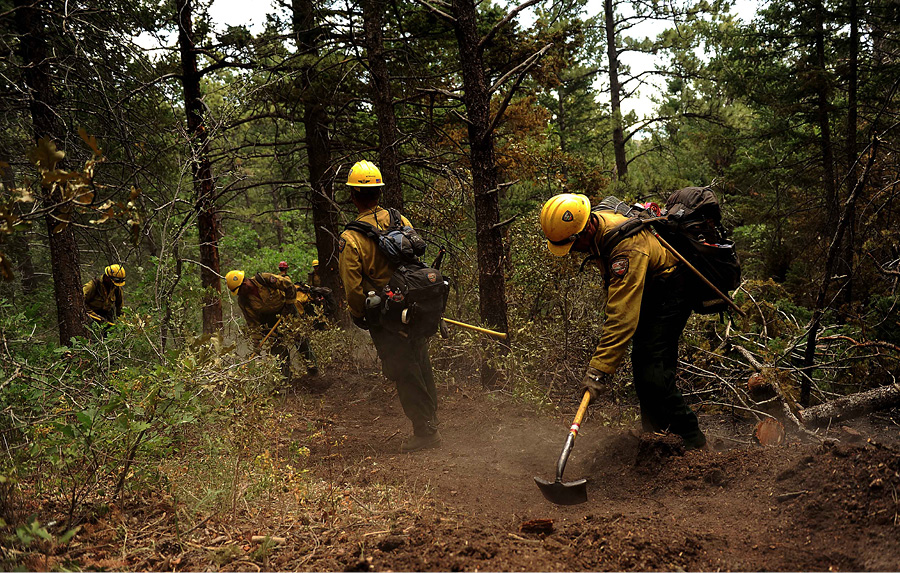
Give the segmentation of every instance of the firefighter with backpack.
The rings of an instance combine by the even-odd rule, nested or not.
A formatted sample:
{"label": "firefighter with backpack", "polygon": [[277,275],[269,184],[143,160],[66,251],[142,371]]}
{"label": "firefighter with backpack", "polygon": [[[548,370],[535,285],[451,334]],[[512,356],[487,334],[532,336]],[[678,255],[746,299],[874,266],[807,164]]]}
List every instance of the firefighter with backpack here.
{"label": "firefighter with backpack", "polygon": [[[441,446],[437,416],[438,398],[428,351],[428,336],[437,328],[446,298],[446,284],[439,272],[416,261],[424,251],[424,242],[413,230],[409,221],[395,210],[381,208],[378,203],[383,182],[380,170],[370,161],[360,161],[353,165],[346,184],[351,188],[351,199],[359,214],[355,221],[348,224],[339,241],[339,269],[351,316],[356,326],[369,331],[381,362],[383,374],[395,383],[404,412],[413,425],[413,435],[401,447],[402,452],[411,452]],[[398,250],[411,249],[404,260],[399,253],[395,259],[384,249],[395,245]],[[384,236],[386,230],[393,230],[392,237]],[[410,285],[410,281],[424,284]]]}
{"label": "firefighter with backpack", "polygon": [[688,269],[660,241],[649,228],[623,239],[614,241],[614,229],[628,220],[627,216],[602,207],[593,209],[588,197],[578,194],[560,194],[549,199],[542,208],[540,220],[551,254],[563,257],[571,251],[589,254],[600,266],[607,289],[606,319],[600,341],[581,382],[584,391],[589,391],[593,399],[608,385],[625,355],[628,344],[632,342],[632,363],[635,388],[639,399],[642,424],[644,431],[670,432],[682,436],[686,450],[706,448],[706,437],[699,427],[698,418],[685,401],[676,384],[676,369],[678,358],[678,342],[692,311],[691,288]]}
{"label": "firefighter with backpack", "polygon": [[232,270],[226,274],[226,284],[232,295],[236,296],[238,305],[245,319],[254,348],[258,351],[263,341],[268,337],[272,338],[272,352],[282,360],[281,372],[287,382],[292,381],[290,352],[289,344],[292,340],[298,351],[310,361],[307,367],[307,374],[316,375],[318,371],[307,337],[297,338],[292,330],[294,320],[299,314],[296,304],[297,290],[288,277],[265,272],[259,273],[252,277],[246,277],[244,270]]}

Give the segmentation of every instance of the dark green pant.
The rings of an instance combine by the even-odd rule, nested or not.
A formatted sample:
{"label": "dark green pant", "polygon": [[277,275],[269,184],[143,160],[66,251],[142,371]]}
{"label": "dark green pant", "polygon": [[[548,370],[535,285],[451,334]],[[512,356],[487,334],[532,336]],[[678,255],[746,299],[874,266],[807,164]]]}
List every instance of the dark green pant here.
{"label": "dark green pant", "polygon": [[633,338],[632,361],[635,386],[640,403],[642,423],[645,431],[669,431],[683,437],[686,448],[699,448],[707,442],[699,426],[697,417],[686,403],[676,384],[676,370],[678,358],[678,342],[691,312],[685,284],[685,271],[680,270],[664,280],[649,281],[645,287],[638,326]]}
{"label": "dark green pant", "polygon": [[437,420],[436,413],[438,405],[437,393],[428,352],[428,340],[421,338],[411,340],[379,327],[374,327],[369,330],[382,364],[382,371],[387,378],[395,383],[403,410],[412,423],[415,436],[428,436],[437,431]]}

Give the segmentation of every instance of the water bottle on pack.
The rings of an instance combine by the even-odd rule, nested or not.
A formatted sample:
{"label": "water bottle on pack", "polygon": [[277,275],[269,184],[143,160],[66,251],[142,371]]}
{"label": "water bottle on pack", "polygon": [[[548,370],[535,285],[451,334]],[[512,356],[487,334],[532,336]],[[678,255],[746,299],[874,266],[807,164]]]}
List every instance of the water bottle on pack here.
{"label": "water bottle on pack", "polygon": [[380,296],[375,293],[375,291],[369,291],[365,303],[365,314],[367,323],[371,326],[379,325],[381,321],[381,304],[382,300]]}

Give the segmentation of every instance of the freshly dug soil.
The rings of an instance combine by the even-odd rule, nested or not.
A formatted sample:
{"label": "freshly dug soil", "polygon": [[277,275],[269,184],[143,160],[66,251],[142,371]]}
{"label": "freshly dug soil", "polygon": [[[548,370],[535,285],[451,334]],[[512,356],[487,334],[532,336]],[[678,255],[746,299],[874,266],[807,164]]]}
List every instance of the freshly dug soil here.
{"label": "freshly dug soil", "polygon": [[[543,411],[473,385],[440,384],[441,448],[401,455],[399,446],[411,433],[392,384],[371,369],[352,372],[331,372],[285,396],[274,418],[262,429],[251,459],[226,471],[256,477],[211,514],[189,514],[191,505],[166,497],[136,497],[86,524],[68,547],[46,545],[44,554],[24,554],[21,564],[27,569],[222,570],[449,571],[666,570],[900,570],[900,462],[897,425],[889,416],[830,429],[824,442],[789,434],[781,445],[765,448],[753,442],[754,421],[723,410],[700,415],[713,449],[685,452],[679,438],[604,425],[601,405],[588,410],[563,480],[588,479],[588,502],[573,506],[557,506],[544,499],[532,478],[554,479],[556,464],[576,406],[572,398]],[[177,465],[188,474],[197,471],[187,452]]]}
{"label": "freshly dug soil", "polygon": [[[328,391],[323,408],[335,423],[328,428],[329,436],[343,435],[339,452],[345,466],[341,479],[347,483],[372,482],[372,473],[360,473],[361,468],[376,467],[377,479],[431,501],[400,530],[368,537],[362,529],[346,539],[359,550],[311,564],[313,569],[451,570],[900,570],[900,458],[898,450],[881,442],[897,443],[897,426],[884,428],[885,437],[840,430],[835,434],[849,442],[801,443],[796,436],[777,448],[752,445],[753,421],[737,425],[727,414],[702,416],[714,450],[685,452],[677,437],[606,428],[590,417],[584,422],[563,480],[589,479],[587,504],[556,507],[541,496],[532,476],[552,479],[575,403],[548,417],[494,393],[465,388],[441,387],[442,448],[409,454],[397,453],[410,430],[390,383],[373,376],[340,378]],[[544,524],[539,532],[528,526],[539,520]]]}

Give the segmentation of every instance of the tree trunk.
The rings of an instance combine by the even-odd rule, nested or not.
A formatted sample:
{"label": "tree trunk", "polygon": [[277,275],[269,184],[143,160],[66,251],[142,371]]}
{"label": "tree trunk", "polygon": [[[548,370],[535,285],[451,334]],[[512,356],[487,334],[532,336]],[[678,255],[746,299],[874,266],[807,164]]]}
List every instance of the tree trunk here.
{"label": "tree trunk", "polygon": [[[479,309],[483,325],[491,329],[508,332],[507,305],[505,291],[503,236],[498,224],[500,219],[498,178],[495,165],[490,112],[490,96],[486,82],[477,26],[477,11],[473,0],[452,0],[451,4],[456,18],[455,29],[462,67],[464,92],[463,99],[467,112],[470,159],[473,182],[478,266],[479,270]],[[492,386],[496,381],[497,371],[483,363],[482,368],[482,384]]]}
{"label": "tree trunk", "polygon": [[[323,285],[332,289],[340,309],[344,298],[338,270],[338,251],[337,246],[338,230],[331,170],[331,143],[328,125],[330,121],[325,104],[324,88],[320,78],[313,78],[317,73],[315,65],[303,65],[298,75],[304,112],[304,121],[311,190],[311,202],[320,276]],[[311,57],[318,55],[318,43],[324,34],[322,28],[316,25],[313,0],[292,0],[292,21],[299,53]]]}
{"label": "tree trunk", "polygon": [[[21,277],[22,290],[23,294],[28,295],[34,292],[38,285],[29,243],[23,232],[14,232],[10,238],[10,254],[15,264],[16,273]],[[3,184],[7,190],[15,188],[15,173],[13,168],[10,164],[9,158],[0,150],[0,161],[10,165],[1,171]],[[17,212],[20,216],[24,213],[17,205]]]}
{"label": "tree trunk", "polygon": [[[45,137],[64,142],[64,128],[59,121],[54,108],[55,100],[49,71],[49,53],[41,11],[33,7],[33,3],[28,0],[16,0],[16,25],[22,35],[19,44],[19,55],[24,65],[24,82],[30,97],[29,105],[33,124],[33,134],[35,141]],[[56,232],[60,219],[71,220],[72,206],[60,206],[55,213],[48,213],[45,218],[47,229],[57,314],[60,344],[67,345],[73,336],[85,336],[83,298],[79,262],[79,251],[73,227],[69,224]],[[43,200],[48,206],[61,202],[60,195],[44,193]]]}
{"label": "tree trunk", "polygon": [[379,165],[384,181],[381,203],[384,207],[394,208],[403,211],[403,201],[399,163],[399,135],[393,101],[390,79],[383,47],[383,14],[387,6],[383,0],[362,0],[363,15],[369,66],[371,95],[379,129]]}
{"label": "tree trunk", "polygon": [[626,159],[623,120],[621,110],[621,86],[618,75],[618,52],[616,42],[616,23],[612,0],[604,0],[605,25],[610,87],[611,120],[613,124],[613,142],[617,176],[620,181],[625,179],[628,165]]}
{"label": "tree trunk", "polygon": [[201,77],[197,65],[197,56],[193,37],[192,6],[190,0],[176,0],[176,4],[179,33],[178,39],[182,65],[182,78],[188,133],[191,145],[192,161],[191,165],[194,190],[197,198],[195,208],[198,214],[198,226],[200,242],[201,284],[204,289],[202,314],[204,334],[212,334],[220,331],[222,324],[220,265],[218,249],[218,240],[220,233],[215,201],[215,188],[209,158],[209,138],[204,122],[202,96],[200,86]]}
{"label": "tree trunk", "polygon": [[827,71],[825,55],[824,16],[824,9],[820,1],[815,4],[815,43],[817,70],[819,77],[817,88],[817,118],[820,135],[820,143],[823,172],[823,185],[825,193],[825,210],[827,214],[825,232],[829,234],[833,231],[837,222],[836,207],[838,201],[835,182],[833,151],[830,132]]}
{"label": "tree trunk", "polygon": [[558,104],[557,121],[560,143],[560,147],[563,157],[561,169],[566,185],[568,185],[568,162],[566,156],[568,150],[567,139],[566,109],[564,103],[565,91],[562,83],[557,87]]}
{"label": "tree trunk", "polygon": [[[855,184],[857,153],[858,105],[857,98],[858,84],[859,18],[857,0],[850,0],[849,13],[850,26],[849,45],[847,138],[847,164],[848,174],[847,181]],[[849,214],[848,233],[844,251],[845,270],[848,277],[846,283],[844,291],[844,300],[847,305],[851,304],[853,299],[854,248],[855,240],[855,208]]]}
{"label": "tree trunk", "polygon": [[821,404],[801,410],[799,414],[802,421],[806,426],[817,427],[827,426],[835,422],[862,416],[877,411],[895,406],[900,404],[900,384],[893,384],[864,392],[846,396]]}
{"label": "tree trunk", "polygon": [[[867,164],[860,179],[856,182],[840,216],[837,226],[824,263],[822,283],[819,288],[812,317],[810,322],[806,348],[804,354],[804,366],[808,368],[814,364],[816,342],[817,336],[824,310],[829,286],[843,235],[849,223],[849,215],[853,210],[859,195],[866,184],[877,154],[880,141],[877,135],[873,135]],[[800,404],[807,407],[810,401],[811,385],[809,375],[803,379],[801,386]]]}

